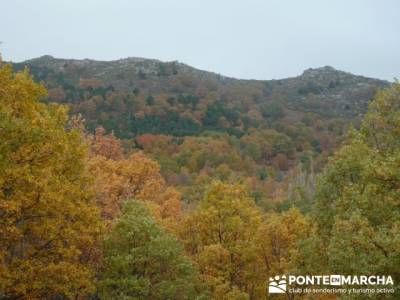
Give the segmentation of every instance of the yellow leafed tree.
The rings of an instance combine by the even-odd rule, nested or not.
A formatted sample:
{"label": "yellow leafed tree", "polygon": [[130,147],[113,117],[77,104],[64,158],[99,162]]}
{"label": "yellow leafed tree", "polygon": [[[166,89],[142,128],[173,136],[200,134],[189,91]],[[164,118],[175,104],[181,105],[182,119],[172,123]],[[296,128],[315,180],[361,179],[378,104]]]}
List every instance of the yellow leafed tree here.
{"label": "yellow leafed tree", "polygon": [[181,225],[180,237],[187,252],[198,265],[202,279],[213,293],[213,299],[261,299],[261,295],[265,295],[265,276],[261,272],[261,264],[257,256],[255,240],[257,231],[261,223],[261,213],[256,207],[245,188],[239,184],[231,184],[215,181],[210,186],[204,198],[200,203],[199,208],[186,216]]}
{"label": "yellow leafed tree", "polygon": [[56,298],[79,299],[94,291],[93,276],[94,278],[93,255],[102,227],[98,211],[92,197],[90,179],[85,168],[86,150],[81,133],[77,129],[66,130],[67,115],[65,107],[57,105],[47,105],[39,101],[47,93],[42,86],[34,83],[27,71],[15,73],[9,65],[2,65],[0,69],[0,298],[25,299],[45,299]]}

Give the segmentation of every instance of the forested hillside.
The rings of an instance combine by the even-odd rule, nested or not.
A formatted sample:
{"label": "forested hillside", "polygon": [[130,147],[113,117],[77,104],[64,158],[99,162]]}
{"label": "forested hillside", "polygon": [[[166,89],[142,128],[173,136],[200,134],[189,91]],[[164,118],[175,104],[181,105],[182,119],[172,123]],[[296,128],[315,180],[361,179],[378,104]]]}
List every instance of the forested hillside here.
{"label": "forested hillside", "polygon": [[[299,77],[270,81],[249,81],[233,79],[194,69],[182,64],[140,59],[128,59],[112,62],[65,60],[44,57],[19,64],[0,63],[0,299],[127,299],[172,300],[213,299],[217,300],[308,299],[313,296],[301,294],[267,295],[268,278],[282,274],[335,274],[392,275],[396,292],[379,295],[383,299],[398,299],[400,252],[400,85],[353,75],[328,67],[307,70]],[[335,295],[318,295],[314,299],[335,299]],[[365,295],[353,294],[348,299],[365,299]]]}
{"label": "forested hillside", "polygon": [[353,75],[327,67],[306,70],[301,76],[286,79],[263,81],[235,79],[196,69],[178,62],[164,62],[148,59],[130,58],[107,62],[88,60],[68,60],[45,56],[14,65],[18,70],[28,66],[36,81],[43,81],[49,91],[47,101],[68,104],[71,115],[81,114],[90,133],[100,127],[124,140],[130,149],[141,149],[161,165],[161,171],[167,182],[182,191],[186,202],[195,201],[209,182],[214,178],[231,181],[246,181],[258,203],[267,208],[281,202],[289,193],[291,198],[309,198],[313,192],[314,173],[320,171],[327,158],[339,144],[350,121],[357,126],[370,101],[378,89],[387,86],[387,82]]}

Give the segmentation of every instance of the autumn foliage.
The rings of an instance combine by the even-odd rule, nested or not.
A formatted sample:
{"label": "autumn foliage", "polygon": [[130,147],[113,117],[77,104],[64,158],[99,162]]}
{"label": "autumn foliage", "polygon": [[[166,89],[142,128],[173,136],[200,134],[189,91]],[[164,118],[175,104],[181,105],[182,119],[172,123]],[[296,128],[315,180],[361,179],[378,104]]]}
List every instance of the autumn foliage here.
{"label": "autumn foliage", "polygon": [[[225,129],[243,127],[234,111],[219,99],[209,107],[199,98],[216,89],[211,84],[197,89],[198,96],[182,96],[164,101],[163,97],[148,98],[145,110],[150,114],[154,108],[176,100],[185,109],[200,107],[202,111],[186,112],[187,118],[202,118],[204,125],[225,127],[221,132],[210,131],[198,136],[187,137],[145,133],[123,141],[102,127],[87,129],[81,116],[68,116],[66,106],[43,102],[47,90],[34,82],[27,71],[14,73],[11,67],[3,64],[0,68],[0,299],[112,299],[189,300],[193,299],[254,300],[265,299],[267,278],[279,274],[302,273],[362,274],[391,274],[397,284],[399,278],[399,235],[400,89],[398,83],[380,93],[372,103],[359,130],[351,129],[341,148],[332,156],[317,182],[315,174],[323,168],[333,144],[326,131],[342,131],[341,122],[322,123],[311,113],[303,115],[302,126],[278,124],[276,128],[250,128],[245,135],[228,134]],[[249,112],[257,120],[266,115],[274,119],[282,117],[281,105],[275,103]],[[110,104],[128,113],[126,99],[117,93],[104,94]],[[79,83],[82,88],[102,89],[102,81],[83,79]],[[91,98],[79,104],[95,115],[96,111],[95,99]],[[65,98],[62,89],[52,89],[52,98]],[[195,83],[189,78],[178,78],[183,85],[190,86]],[[235,97],[231,90],[225,90],[221,98]],[[154,120],[143,127],[161,125]],[[306,124],[316,122],[315,132]],[[171,122],[177,122],[177,115],[171,114]],[[242,105],[252,106],[248,98]],[[386,299],[398,299],[394,295],[387,295]],[[309,299],[302,295],[296,295],[296,299]],[[292,300],[293,295],[280,295]],[[175,72],[172,65],[166,72]],[[198,123],[183,123],[188,127]]]}
{"label": "autumn foliage", "polygon": [[34,83],[27,72],[14,74],[9,66],[1,66],[0,71],[0,152],[0,297],[32,299],[50,299],[61,295],[66,298],[79,298],[94,292],[95,254],[102,228],[102,224],[94,198],[89,174],[86,168],[87,150],[80,132],[74,130],[68,131],[64,130],[67,120],[66,108],[58,105],[44,105],[38,100],[46,94],[44,88]]}
{"label": "autumn foliage", "polygon": [[90,157],[88,163],[88,169],[95,179],[94,184],[96,202],[100,206],[103,219],[112,220],[119,215],[122,205],[129,199],[136,199],[145,202],[150,208],[156,218],[163,222],[168,227],[174,226],[181,214],[181,210],[180,193],[173,188],[166,185],[165,181],[161,175],[159,165],[154,161],[148,158],[142,152],[137,152],[125,155],[120,141],[112,135],[104,135],[104,129],[98,128],[94,136],[87,137],[90,144]]}

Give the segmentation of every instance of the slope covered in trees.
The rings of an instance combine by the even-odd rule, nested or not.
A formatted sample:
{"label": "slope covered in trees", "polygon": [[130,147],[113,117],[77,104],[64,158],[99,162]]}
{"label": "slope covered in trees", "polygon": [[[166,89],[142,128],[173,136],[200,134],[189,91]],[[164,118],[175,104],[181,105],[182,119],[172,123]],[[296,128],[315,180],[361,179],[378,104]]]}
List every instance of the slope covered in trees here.
{"label": "slope covered in trees", "polygon": [[[268,278],[281,273],[391,275],[396,285],[396,293],[382,294],[380,299],[398,299],[400,228],[400,177],[400,88],[398,83],[378,93],[358,129],[350,129],[341,146],[334,151],[342,137],[335,126],[327,140],[338,139],[325,148],[309,141],[307,133],[317,134],[329,131],[321,118],[320,130],[306,119],[300,123],[286,124],[294,132],[304,132],[303,138],[282,129],[284,124],[278,121],[260,127],[248,128],[244,134],[239,136],[215,129],[192,136],[156,135],[146,134],[123,140],[101,128],[94,131],[85,129],[85,123],[80,116],[67,117],[67,107],[49,103],[44,87],[34,82],[27,71],[14,73],[9,65],[1,64],[0,72],[0,299],[236,299],[265,299]],[[285,294],[273,297],[284,299],[308,299],[308,295]],[[350,299],[364,299],[364,295],[353,294]],[[324,168],[324,160],[329,154],[331,158]],[[316,182],[314,173],[319,170],[321,174]]]}
{"label": "slope covered in trees", "polygon": [[196,69],[178,62],[164,62],[148,59],[130,58],[107,62],[90,60],[67,60],[45,56],[14,65],[18,69],[28,66],[37,81],[43,81],[49,91],[47,101],[68,104],[71,115],[82,114],[89,131],[93,133],[99,126],[139,148],[161,165],[161,173],[168,183],[182,191],[185,202],[191,202],[198,198],[212,178],[236,181],[241,179],[251,185],[251,192],[263,206],[270,207],[272,202],[262,203],[267,198],[282,202],[282,194],[290,193],[295,198],[308,199],[313,189],[308,188],[308,192],[299,191],[298,186],[314,184],[313,173],[320,171],[327,158],[339,144],[349,123],[358,124],[359,118],[366,110],[368,103],[379,87],[387,86],[387,82],[354,75],[327,67],[306,70],[301,76],[286,79],[263,81],[234,79]]}
{"label": "slope covered in trees", "polygon": [[319,182],[316,197],[316,202],[311,215],[312,221],[315,226],[315,235],[304,241],[303,254],[305,258],[310,258],[305,265],[311,270],[322,272],[356,274],[364,273],[371,274],[391,274],[397,286],[400,279],[399,266],[400,216],[400,86],[397,82],[393,88],[380,92],[371,104],[362,124],[360,131],[350,131],[349,136],[345,144],[330,161]]}

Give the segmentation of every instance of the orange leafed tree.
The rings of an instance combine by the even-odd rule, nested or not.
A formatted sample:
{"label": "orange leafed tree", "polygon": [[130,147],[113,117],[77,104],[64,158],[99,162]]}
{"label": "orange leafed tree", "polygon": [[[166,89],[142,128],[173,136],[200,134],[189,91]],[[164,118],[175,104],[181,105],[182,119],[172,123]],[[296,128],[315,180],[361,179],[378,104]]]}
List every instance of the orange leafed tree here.
{"label": "orange leafed tree", "polygon": [[94,136],[89,137],[91,148],[91,155],[88,163],[90,172],[95,178],[95,186],[97,203],[101,207],[103,218],[110,220],[119,215],[121,207],[126,200],[131,199],[137,199],[145,202],[150,206],[155,217],[166,222],[179,219],[181,208],[180,194],[175,189],[168,187],[160,173],[160,167],[156,162],[150,159],[140,152],[134,153],[128,156],[124,155],[120,140],[112,135],[105,135],[104,129],[97,129]]}

